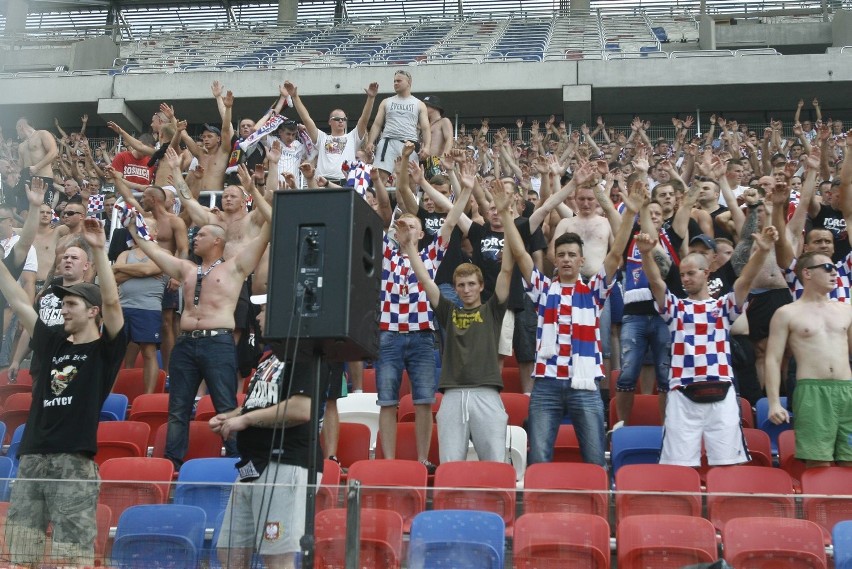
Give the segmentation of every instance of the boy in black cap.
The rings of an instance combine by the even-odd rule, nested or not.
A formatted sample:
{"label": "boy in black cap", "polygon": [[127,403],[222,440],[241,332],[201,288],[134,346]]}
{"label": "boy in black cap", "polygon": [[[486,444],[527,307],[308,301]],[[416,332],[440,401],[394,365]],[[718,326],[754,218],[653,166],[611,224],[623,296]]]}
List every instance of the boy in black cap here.
{"label": "boy in black cap", "polygon": [[95,514],[99,491],[97,469],[93,458],[97,451],[97,431],[101,408],[111,389],[126,350],[126,337],[117,286],[104,248],[105,236],[98,220],[86,219],[82,236],[93,252],[94,263],[100,279],[100,286],[83,282],[66,286],[54,285],[53,292],[62,299],[63,330],[51,329],[40,321],[27,296],[5,268],[0,269],[0,288],[23,325],[33,338],[34,358],[44,363],[34,379],[33,400],[19,452],[20,462],[17,481],[13,488],[6,527],[6,541],[13,563],[38,565],[42,562],[47,526],[53,524],[53,561],[77,566],[94,565]]}

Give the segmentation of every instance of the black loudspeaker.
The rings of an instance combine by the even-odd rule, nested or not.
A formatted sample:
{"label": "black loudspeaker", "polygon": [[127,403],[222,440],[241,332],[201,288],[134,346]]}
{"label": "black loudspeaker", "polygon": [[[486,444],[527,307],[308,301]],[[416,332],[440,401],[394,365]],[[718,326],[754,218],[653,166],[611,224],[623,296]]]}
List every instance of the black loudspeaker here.
{"label": "black loudspeaker", "polygon": [[359,194],[351,190],[300,190],[274,193],[273,214],[265,336],[279,357],[292,357],[298,340],[298,352],[322,352],[329,360],[342,361],[377,358],[379,345],[378,321],[382,254],[383,225],[380,218]]}

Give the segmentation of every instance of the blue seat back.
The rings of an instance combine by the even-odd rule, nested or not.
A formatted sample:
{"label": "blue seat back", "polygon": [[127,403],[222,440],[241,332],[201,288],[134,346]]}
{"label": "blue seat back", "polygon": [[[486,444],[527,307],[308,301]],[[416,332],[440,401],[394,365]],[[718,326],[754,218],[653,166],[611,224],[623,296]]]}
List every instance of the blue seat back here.
{"label": "blue seat back", "polygon": [[[768,417],[769,411],[769,405],[767,397],[762,397],[757,401],[755,406],[756,418],[756,425],[758,429],[762,430],[768,434],[770,439],[773,454],[778,454],[778,438],[781,432],[793,429],[792,416],[791,412],[791,422],[778,425],[771,422]],[[785,395],[780,398],[780,403],[782,407],[787,408],[788,400]]]}
{"label": "blue seat back", "polygon": [[136,567],[197,567],[199,552],[203,549],[206,525],[206,516],[203,509],[194,506],[166,504],[132,506],[123,512],[118,522],[112,553],[113,564],[123,568]]}
{"label": "blue seat back", "polygon": [[409,568],[459,567],[489,569],[502,569],[504,562],[505,536],[505,525],[501,516],[491,512],[460,510],[434,510],[420,513],[414,519],[411,526],[411,538],[409,547],[408,564]]}
{"label": "blue seat back", "polygon": [[174,494],[174,503],[201,507],[205,512],[208,522],[213,523],[225,511],[230,495],[232,486],[237,478],[237,471],[235,467],[237,459],[231,458],[204,458],[188,460],[181,468]]}
{"label": "blue seat back", "polygon": [[852,520],[840,521],[835,525],[832,531],[832,540],[834,552],[834,557],[835,569],[852,569]]}
{"label": "blue seat back", "polygon": [[611,456],[613,475],[617,472],[618,468],[627,464],[654,464],[659,462],[660,451],[662,446],[662,436],[663,426],[624,426],[612,432],[612,451]]}
{"label": "blue seat back", "polygon": [[125,420],[127,414],[128,404],[128,399],[126,395],[118,393],[110,393],[104,403],[100,413],[100,420],[121,421]]}

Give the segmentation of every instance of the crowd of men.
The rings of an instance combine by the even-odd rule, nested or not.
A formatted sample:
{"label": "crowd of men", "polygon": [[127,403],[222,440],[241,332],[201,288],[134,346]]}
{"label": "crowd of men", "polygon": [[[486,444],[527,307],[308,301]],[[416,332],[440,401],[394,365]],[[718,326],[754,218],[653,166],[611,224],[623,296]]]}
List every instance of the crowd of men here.
{"label": "crowd of men", "polygon": [[[167,102],[151,119],[151,132],[135,137],[110,122],[119,143],[92,148],[85,136],[87,116],[77,132],[43,130],[44,117],[19,118],[16,139],[0,140],[0,234],[5,251],[0,286],[9,308],[0,360],[14,382],[29,354],[34,400],[20,450],[22,479],[93,479],[98,413],[122,361],[142,356],[146,391],[154,391],[161,362],[169,377],[169,419],[165,454],[179,469],[187,449],[188,425],[200,388],[209,391],[217,414],[209,423],[238,462],[239,479],[218,544],[233,566],[248,566],[253,552],[263,555],[271,567],[292,567],[303,527],[312,385],[307,362],[256,352],[265,323],[273,192],[313,188],[349,188],[364,197],[384,223],[379,325],[380,353],[375,362],[382,454],[396,457],[397,410],[404,370],[411,384],[418,458],[428,470],[435,394],[444,393],[436,419],[441,462],[465,460],[470,440],[481,460],[505,461],[507,415],[500,397],[504,359],[514,355],[529,398],[529,463],[551,461],[559,424],[570,415],[584,461],[604,466],[606,431],[629,423],[636,388],[658,392],[665,433],[660,462],[699,467],[703,443],[710,466],[747,463],[737,395],[754,402],[766,394],[774,423],[795,421],[796,455],[810,466],[852,463],[852,372],[850,368],[852,247],[846,225],[852,212],[852,164],[842,121],[823,118],[818,100],[812,101],[814,122],[803,119],[804,101],[795,108],[791,131],[779,119],[761,132],[714,114],[706,133],[696,133],[692,117],[673,118],[674,139],[649,138],[650,123],[637,117],[623,133],[607,127],[602,118],[573,132],[555,118],[493,130],[486,118],[476,129],[454,131],[437,96],[414,97],[410,72],[394,73],[393,95],[378,102],[379,84],[370,83],[357,123],[342,108],[330,109],[325,133],[310,114],[311,99],[286,80],[275,106],[258,119],[233,117],[234,94],[217,81],[211,87],[219,118],[204,124],[197,139]],[[95,497],[70,484],[61,501],[41,482],[16,483],[6,531],[13,562],[38,563],[48,522],[53,522],[53,549],[72,559],[92,560]],[[342,369],[332,364],[323,370],[325,457],[336,460],[336,400],[343,395]],[[364,361],[346,364],[351,390],[361,390]],[[237,405],[238,378],[254,368],[244,405]],[[219,205],[208,209],[199,201],[202,192],[221,192]],[[252,482],[295,485],[266,496]],[[607,426],[604,414],[612,393],[618,422]],[[61,503],[66,497],[83,505],[68,516]]]}

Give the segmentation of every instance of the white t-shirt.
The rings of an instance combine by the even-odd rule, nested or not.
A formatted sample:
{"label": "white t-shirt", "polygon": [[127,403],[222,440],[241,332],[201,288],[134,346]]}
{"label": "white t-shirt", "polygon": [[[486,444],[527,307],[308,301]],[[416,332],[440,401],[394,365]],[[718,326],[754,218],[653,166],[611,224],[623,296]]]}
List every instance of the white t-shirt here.
{"label": "white t-shirt", "polygon": [[[36,272],[38,271],[37,253],[34,247],[30,246],[24,265],[23,271]],[[10,254],[14,246],[20,240],[20,235],[14,234],[9,238],[4,240],[0,240],[0,245],[2,245],[4,250],[4,258]]]}
{"label": "white t-shirt", "polygon": [[305,185],[299,168],[305,156],[306,152],[304,145],[298,140],[294,140],[291,145],[287,146],[281,140],[281,157],[278,163],[278,176],[280,184],[284,185],[284,172],[290,172],[295,176],[298,188],[303,188]]}
{"label": "white t-shirt", "polygon": [[343,162],[354,162],[356,158],[356,152],[363,142],[363,138],[359,136],[356,128],[341,136],[333,136],[322,131],[318,131],[316,145],[318,152],[317,175],[327,178],[340,179],[346,177],[341,170]]}

